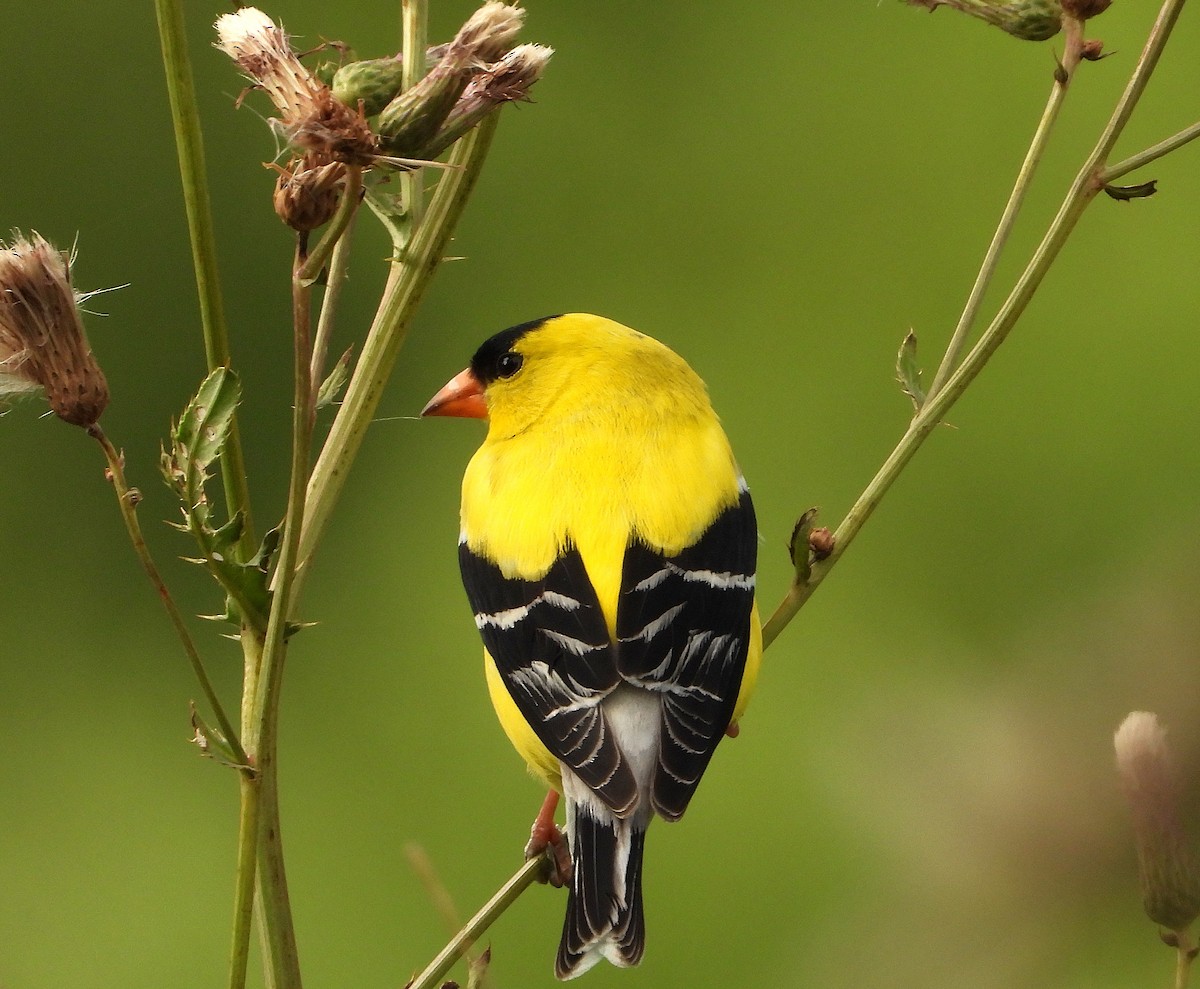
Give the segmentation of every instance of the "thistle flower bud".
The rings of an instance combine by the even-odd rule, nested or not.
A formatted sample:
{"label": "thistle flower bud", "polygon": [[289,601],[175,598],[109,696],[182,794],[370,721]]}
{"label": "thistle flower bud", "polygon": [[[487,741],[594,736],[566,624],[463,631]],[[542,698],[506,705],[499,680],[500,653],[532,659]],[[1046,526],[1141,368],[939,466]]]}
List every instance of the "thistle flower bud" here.
{"label": "thistle flower bud", "polygon": [[1039,41],[1049,39],[1061,30],[1062,9],[1058,0],[905,0],[911,5],[923,7],[932,11],[942,6],[948,6],[998,27],[1013,36],[1025,40]]}
{"label": "thistle flower bud", "polygon": [[1181,820],[1179,782],[1163,728],[1153,713],[1133,712],[1123,722],[1114,737],[1117,767],[1132,813],[1144,907],[1151,920],[1170,931],[1183,932],[1200,914],[1200,876]]}
{"label": "thistle flower bud", "polygon": [[334,96],[352,109],[358,107],[361,101],[363,115],[368,117],[379,114],[402,90],[403,60],[398,55],[386,58],[368,59],[349,63],[339,68],[333,77],[331,88]]}
{"label": "thistle flower bud", "polygon": [[55,414],[72,424],[88,428],[97,421],[110,400],[106,380],[90,349],[79,312],[78,300],[71,286],[68,258],[35,233],[29,240],[17,234],[10,246],[0,246],[0,392],[23,393],[43,390]]}
{"label": "thistle flower bud", "polygon": [[311,152],[303,157],[294,158],[286,169],[273,166],[279,173],[273,198],[274,209],[282,221],[297,232],[307,232],[322,226],[332,217],[338,206],[347,169],[347,165],[337,161],[325,161]]}
{"label": "thistle flower bud", "polygon": [[524,44],[515,48],[472,79],[455,105],[442,128],[421,151],[422,156],[430,158],[435,157],[460,138],[502,103],[528,100],[528,91],[541,77],[548,62],[554,53],[552,48],[534,44]]}
{"label": "thistle flower bud", "polygon": [[387,148],[398,155],[416,157],[438,132],[471,81],[491,63],[502,58],[512,45],[523,23],[524,11],[517,7],[493,0],[488,1],[468,19],[426,75],[412,87],[395,98],[380,113],[378,124],[380,137]]}
{"label": "thistle flower bud", "polygon": [[285,32],[260,11],[252,7],[244,7],[233,13],[222,15],[215,24],[218,35],[217,47],[230,56],[256,85],[267,93],[278,111],[284,135],[296,147],[352,164],[366,164],[375,156],[376,141],[362,116],[334,97],[329,87],[303,65],[291,47]]}

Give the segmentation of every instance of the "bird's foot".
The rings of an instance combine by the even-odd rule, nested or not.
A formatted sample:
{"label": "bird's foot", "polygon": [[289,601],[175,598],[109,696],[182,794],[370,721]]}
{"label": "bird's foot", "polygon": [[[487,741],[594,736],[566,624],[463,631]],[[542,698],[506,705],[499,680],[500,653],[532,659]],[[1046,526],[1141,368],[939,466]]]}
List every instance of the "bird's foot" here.
{"label": "bird's foot", "polygon": [[524,849],[526,860],[545,854],[550,865],[546,881],[556,887],[566,886],[571,880],[572,866],[569,848],[564,833],[554,824],[554,816],[559,796],[557,792],[550,791],[531,827],[529,840]]}

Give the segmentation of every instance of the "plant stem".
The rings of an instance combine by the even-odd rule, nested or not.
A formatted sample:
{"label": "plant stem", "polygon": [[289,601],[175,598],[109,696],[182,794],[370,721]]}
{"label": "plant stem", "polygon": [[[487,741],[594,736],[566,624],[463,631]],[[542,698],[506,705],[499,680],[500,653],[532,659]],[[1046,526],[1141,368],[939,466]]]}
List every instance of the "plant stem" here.
{"label": "plant stem", "polygon": [[[426,74],[427,24],[427,0],[401,0],[402,42],[403,61],[402,70],[402,91],[410,89]],[[421,169],[412,169],[401,173],[400,178],[401,199],[405,210],[405,219],[410,241],[413,233],[423,220],[425,211],[424,176]]]}
{"label": "plant stem", "polygon": [[239,813],[237,862],[235,876],[234,915],[231,940],[229,989],[244,989],[246,983],[255,896],[255,885],[257,866],[259,788],[257,778],[244,774],[239,781]]}
{"label": "plant stem", "polygon": [[1099,181],[1106,185],[1141,167],[1146,165],[1185,145],[1200,136],[1200,121],[1186,128],[1169,138],[1141,152],[1105,169]]}
{"label": "plant stem", "polygon": [[1195,956],[1196,950],[1189,937],[1177,933],[1175,978],[1174,983],[1174,989],[1187,989],[1191,964]]}
{"label": "plant stem", "polygon": [[117,496],[118,505],[135,553],[144,571],[154,587],[168,614],[207,701],[229,746],[239,763],[245,767],[247,759],[238,736],[224,710],[208,676],[197,648],[186,626],[183,616],[166,586],[145,542],[136,513],[136,507],[141,494],[129,486],[124,473],[123,458],[110,441],[99,424],[95,423],[86,430],[100,445],[106,457],[109,474]]}
{"label": "plant stem", "polygon": [[433,989],[449,971],[456,961],[464,955],[471,946],[518,898],[535,880],[544,880],[548,867],[548,859],[543,855],[527,861],[497,892],[442,950],[420,974],[405,989]]}
{"label": "plant stem", "polygon": [[1042,240],[1002,307],[969,354],[949,377],[941,390],[926,401],[902,438],[835,531],[833,552],[828,558],[813,563],[807,581],[795,581],[763,629],[764,650],[778,637],[834,566],[922,443],[939,423],[998,348],[1022,314],[1085,209],[1103,187],[1099,180],[1106,160],[1135,107],[1155,67],[1185,0],[1165,0],[1131,77],[1093,151],[1080,170]]}
{"label": "plant stem", "polygon": [[[155,0],[160,39],[194,265],[208,369],[232,365],[217,264],[217,250],[205,167],[203,143],[196,94],[188,50],[181,0]],[[256,548],[246,471],[236,416],[231,422],[220,464],[227,508],[230,518],[241,511],[244,524],[238,547],[243,561],[252,557]]]}
{"label": "plant stem", "polygon": [[310,561],[345,482],[349,468],[360,447],[406,335],[412,316],[441,260],[450,237],[481,170],[500,114],[494,112],[453,148],[448,169],[438,183],[426,215],[403,254],[392,261],[383,296],[330,433],[318,457],[311,476],[299,553],[297,581],[302,583]]}
{"label": "plant stem", "polygon": [[320,390],[321,384],[326,374],[326,364],[329,342],[332,337],[341,292],[347,278],[352,244],[353,218],[332,252],[314,341],[310,372],[310,379],[315,393]]}
{"label": "plant stem", "polygon": [[956,365],[995,273],[1001,252],[1007,242],[1063,104],[1075,71],[1080,63],[1083,38],[1083,24],[1076,18],[1064,17],[1066,42],[1060,71],[1055,72],[1050,94],[1008,200],[957,325],[926,396],[927,400],[939,391]]}
{"label": "plant stem", "polygon": [[246,744],[258,773],[258,849],[257,858],[258,892],[257,908],[264,945],[264,962],[268,985],[273,989],[300,989],[302,983],[286,878],[280,825],[277,783],[278,714],[297,561],[301,524],[304,514],[313,423],[311,308],[311,288],[301,276],[306,258],[302,247],[298,247],[293,271],[294,375],[291,470],[283,536],[275,573],[270,614],[254,693],[245,695],[242,702],[250,707]]}
{"label": "plant stem", "polygon": [[295,279],[307,287],[315,282],[354,219],[361,201],[363,180],[361,168],[350,166],[348,170],[338,206],[319,242],[308,254],[301,266],[295,273]]}

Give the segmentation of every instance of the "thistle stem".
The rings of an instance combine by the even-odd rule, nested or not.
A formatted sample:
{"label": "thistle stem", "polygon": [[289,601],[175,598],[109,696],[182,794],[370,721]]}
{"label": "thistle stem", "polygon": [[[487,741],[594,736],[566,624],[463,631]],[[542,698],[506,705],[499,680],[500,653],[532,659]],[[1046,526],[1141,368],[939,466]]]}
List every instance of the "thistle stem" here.
{"label": "thistle stem", "polygon": [[1013,228],[1064,102],[1074,73],[1080,63],[1083,38],[1083,24],[1077,18],[1064,18],[1066,42],[1064,54],[1059,70],[1055,72],[1050,94],[1008,200],[948,346],[926,395],[927,400],[939,391],[957,364],[996,270],[1000,256]]}
{"label": "thistle stem", "polygon": [[1175,134],[1171,137],[1105,169],[1100,178],[1101,183],[1106,185],[1141,167],[1146,165],[1185,145],[1200,136],[1200,122],[1197,122]]}
{"label": "thistle stem", "polygon": [[[402,49],[403,53],[402,77],[402,91],[410,90],[426,73],[427,26],[428,16],[426,0],[401,0]],[[425,210],[425,198],[422,169],[413,169],[401,173],[400,180],[401,195],[405,211],[405,222],[411,238],[418,225],[423,221]]]}
{"label": "thistle stem", "polygon": [[237,861],[235,875],[234,918],[232,930],[228,989],[244,989],[247,977],[249,950],[255,902],[257,861],[259,792],[258,781],[251,776],[243,775],[239,781],[239,813]]}
{"label": "thistle stem", "polygon": [[1128,121],[1160,57],[1185,0],[1164,0],[1139,61],[1100,138],[1076,177],[1044,237],[1002,307],[974,347],[950,375],[944,386],[924,403],[895,448],[851,508],[834,533],[834,550],[828,558],[814,562],[807,580],[794,582],[762,630],[765,650],[795,616],[838,561],[911,458],[1003,342],[1027,306],[1087,206],[1103,187],[1100,181],[1106,159]]}
{"label": "thistle stem", "polygon": [[343,400],[311,475],[299,552],[297,582],[302,583],[313,554],[344,485],[351,463],[357,454],[408,331],[412,316],[442,259],[447,244],[482,168],[500,115],[494,112],[457,144],[451,154],[450,167],[438,183],[426,215],[402,255],[393,260],[384,293]]}
{"label": "thistle stem", "polygon": [[[230,367],[232,363],[217,263],[217,251],[205,165],[203,142],[195,88],[188,50],[181,0],[155,0],[160,39],[193,259],[207,363],[210,372],[220,366]],[[228,436],[220,462],[223,486],[229,517],[241,513],[244,525],[238,545],[242,561],[251,558],[256,548],[246,471],[237,421],[235,416],[231,421]]]}
{"label": "thistle stem", "polygon": [[332,337],[341,291],[347,279],[351,249],[354,217],[350,222],[331,255],[314,342],[310,371],[310,379],[314,392],[314,407],[316,400],[316,395],[325,376],[329,341]]}
{"label": "thistle stem", "polygon": [[545,879],[549,866],[548,859],[543,855],[527,861],[487,902],[405,989],[432,989],[439,984],[452,967],[488,929],[519,897],[534,881]]}
{"label": "thistle stem", "polygon": [[1178,941],[1176,948],[1176,963],[1174,985],[1174,989],[1187,989],[1190,973],[1190,968],[1196,952],[1195,946],[1190,942],[1190,938],[1177,934]]}
{"label": "thistle stem", "polygon": [[309,253],[294,276],[305,288],[314,283],[328,262],[335,248],[342,240],[345,233],[352,223],[361,202],[363,180],[361,167],[349,167],[337,208],[318,244]]}
{"label": "thistle stem", "polygon": [[198,650],[186,626],[183,616],[170,593],[150,553],[141,530],[135,509],[140,494],[129,486],[124,473],[123,458],[110,441],[99,424],[95,423],[86,430],[100,445],[106,457],[109,474],[117,496],[118,505],[136,556],[163,604],[188,658],[198,682],[228,744],[243,772],[248,772],[246,755],[207,674]]}
{"label": "thistle stem", "polygon": [[291,472],[283,535],[273,586],[270,612],[255,692],[244,696],[243,703],[250,706],[246,745],[257,770],[258,897],[256,905],[263,939],[267,982],[271,989],[300,989],[302,983],[284,863],[277,788],[277,737],[279,706],[297,563],[301,524],[304,515],[314,415],[312,381],[311,288],[301,276],[306,259],[302,246],[298,247],[293,273],[294,375]]}

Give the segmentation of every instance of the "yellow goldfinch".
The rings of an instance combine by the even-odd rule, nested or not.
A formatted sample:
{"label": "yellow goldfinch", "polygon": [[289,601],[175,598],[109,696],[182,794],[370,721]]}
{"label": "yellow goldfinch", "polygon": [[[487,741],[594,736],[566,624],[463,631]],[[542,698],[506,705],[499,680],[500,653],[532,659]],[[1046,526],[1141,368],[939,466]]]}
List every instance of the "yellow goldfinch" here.
{"label": "yellow goldfinch", "polygon": [[[468,366],[434,397],[421,414],[488,418],[488,436],[468,465],[463,482],[459,552],[464,584],[483,640],[489,693],[503,728],[534,773],[564,797],[571,864],[570,896],[554,972],[561,979],[573,978],[604,958],[621,967],[638,964],[644,949],[641,867],[645,829],[655,814],[672,821],[681,818],[720,739],[735,730],[757,673],[762,637],[754,601],[757,531],[752,502],[701,380],[678,355],[653,339],[603,317],[571,313],[532,321],[494,335],[481,346]],[[553,836],[554,792],[538,820]]]}

